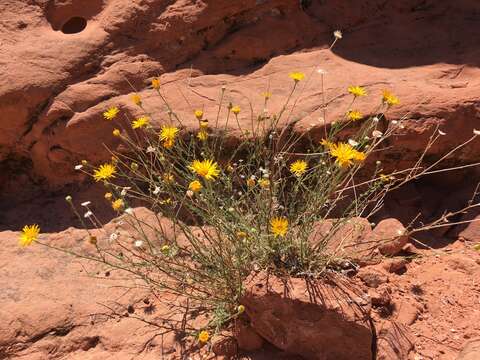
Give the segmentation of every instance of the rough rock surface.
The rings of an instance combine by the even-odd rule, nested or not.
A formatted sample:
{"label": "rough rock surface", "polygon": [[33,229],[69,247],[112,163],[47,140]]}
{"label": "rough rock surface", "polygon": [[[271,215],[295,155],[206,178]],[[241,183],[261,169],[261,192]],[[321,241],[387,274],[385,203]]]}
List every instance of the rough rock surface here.
{"label": "rough rock surface", "polygon": [[[278,110],[292,83],[287,74],[293,70],[305,71],[308,80],[301,83],[302,99],[297,103],[293,116],[301,119],[296,128],[319,140],[323,114],[318,68],[326,69],[324,93],[327,101],[327,123],[343,113],[350,104],[344,90],[351,84],[365,85],[371,96],[356,103],[364,114],[374,110],[381,89],[390,88],[401,98],[401,105],[388,114],[388,120],[405,117],[402,133],[387,145],[395,145],[385,153],[385,169],[410,166],[438,126],[445,133],[429,151],[426,159],[433,160],[470,136],[480,117],[479,32],[472,31],[480,20],[477,0],[440,1],[408,0],[393,3],[382,0],[355,1],[226,0],[89,0],[87,6],[76,0],[13,0],[0,2],[0,195],[1,229],[19,229],[22,224],[36,222],[53,233],[46,240],[88,249],[83,231],[67,228],[73,222],[62,198],[72,192],[80,202],[103,195],[97,190],[79,189],[75,184],[84,179],[73,171],[73,164],[84,158],[97,162],[109,156],[103,145],[116,146],[110,132],[115,124],[104,122],[100,113],[113,104],[131,117],[140,113],[128,98],[136,90],[161,124],[166,113],[148,84],[152,76],[160,76],[164,93],[179,113],[190,117],[184,125],[193,127],[192,109],[202,106],[208,117],[215,113],[220,86],[227,86],[227,99],[246,109],[250,101],[259,110],[262,100],[259,94],[269,86],[273,94],[269,111]],[[136,313],[155,321],[170,313],[169,299],[156,303],[153,315],[143,298],[121,289],[110,278],[94,281],[86,275],[85,264],[41,247],[18,249],[16,232],[4,231],[0,233],[0,359],[138,359],[179,358],[185,349],[170,332],[162,334],[134,318]],[[478,252],[471,250],[472,243],[479,243],[477,224],[439,233],[434,239],[436,252],[423,252],[400,270],[388,274],[388,282],[370,290],[379,341],[379,358],[403,360],[408,352],[413,360],[455,360],[467,340],[480,337],[479,289],[480,263]],[[429,215],[444,209],[438,204],[458,202],[459,176],[440,174],[426,187],[410,186],[391,203],[400,220],[408,219],[419,210]],[[447,160],[450,166],[478,161],[480,142],[477,138],[466,148]],[[255,353],[255,359],[295,359],[268,346]],[[327,49],[336,28],[344,31],[344,38],[331,50]],[[459,178],[478,179],[479,171],[466,169]],[[44,188],[55,188],[74,183],[61,193],[44,193]],[[239,119],[243,127],[250,123],[243,111]],[[467,242],[448,244],[459,235]],[[42,186],[32,193],[32,181]],[[104,270],[93,267],[88,269],[101,275]],[[392,332],[390,319],[399,323]],[[105,210],[105,223],[113,216]],[[134,315],[127,310],[133,304]],[[439,191],[438,184],[447,185]]]}
{"label": "rough rock surface", "polygon": [[[136,90],[159,122],[163,121],[165,108],[148,88],[148,79],[159,74],[168,99],[180,114],[188,114],[192,121],[185,120],[186,127],[193,124],[192,108],[203,107],[208,115],[216,112],[216,101],[222,84],[229,88],[225,99],[240,104],[245,110],[250,100],[256,109],[263,100],[257,95],[269,86],[272,92],[271,111],[279,109],[292,84],[286,75],[293,70],[305,71],[309,80],[302,84],[302,99],[297,104],[293,116],[302,118],[297,128],[320,137],[321,97],[320,76],[315,70],[319,67],[327,71],[325,93],[328,104],[327,122],[346,111],[349,100],[344,91],[349,84],[365,85],[371,96],[356,105],[366,114],[375,108],[380,91],[385,88],[392,88],[402,101],[401,106],[387,116],[390,120],[405,115],[405,127],[400,135],[391,141],[396,147],[387,157],[397,167],[405,167],[413,162],[436,126],[446,133],[427,154],[434,157],[471,136],[479,115],[480,71],[478,67],[479,50],[476,45],[480,35],[469,30],[479,18],[475,0],[460,0],[455,3],[408,0],[388,5],[382,0],[331,2],[292,1],[288,0],[261,1],[257,0],[234,1],[92,0],[87,7],[76,1],[14,0],[0,4],[2,18],[0,60],[3,75],[0,81],[0,161],[5,169],[44,180],[52,186],[80,180],[71,166],[84,157],[96,162],[108,156],[104,146],[116,146],[111,134],[112,124],[102,120],[101,112],[114,103],[131,116],[139,113],[127,96]],[[480,141],[475,141],[451,161],[456,163],[473,161],[480,148]],[[344,30],[344,37],[331,52],[328,48],[336,28]],[[249,115],[240,116],[241,125],[249,125]]]}
{"label": "rough rock surface", "polygon": [[473,340],[468,342],[463,349],[459,355],[457,359],[458,360],[474,360],[480,358],[480,339],[475,339]]}
{"label": "rough rock surface", "polygon": [[313,281],[308,284],[305,280],[292,278],[285,280],[263,273],[251,275],[246,281],[245,294],[241,301],[246,306],[246,312],[250,319],[253,329],[275,346],[287,352],[299,355],[307,359],[330,360],[336,359],[343,360],[355,358],[361,360],[368,360],[372,358],[372,330],[368,321],[370,308],[370,302],[362,297],[360,292],[356,293],[342,284],[337,288],[326,283]]}

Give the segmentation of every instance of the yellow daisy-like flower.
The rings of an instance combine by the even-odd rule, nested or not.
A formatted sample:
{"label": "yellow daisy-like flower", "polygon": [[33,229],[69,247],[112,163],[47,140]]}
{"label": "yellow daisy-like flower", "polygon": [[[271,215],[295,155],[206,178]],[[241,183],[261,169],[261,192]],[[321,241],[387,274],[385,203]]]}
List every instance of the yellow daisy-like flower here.
{"label": "yellow daisy-like flower", "polygon": [[200,129],[206,129],[208,126],[208,120],[201,120],[199,124]]}
{"label": "yellow daisy-like flower", "polygon": [[283,237],[285,236],[288,230],[288,220],[284,217],[275,217],[270,220],[270,230],[275,237],[279,237],[277,236]]}
{"label": "yellow daisy-like flower", "polygon": [[362,113],[356,110],[351,110],[347,112],[347,118],[352,121],[356,121],[362,119],[363,117]]}
{"label": "yellow daisy-like flower", "polygon": [[172,202],[171,198],[169,198],[159,201],[159,204],[164,205],[168,205],[172,204]]}
{"label": "yellow daisy-like flower", "polygon": [[220,173],[220,171],[218,167],[218,164],[212,160],[204,160],[200,161],[195,159],[189,167],[189,169],[196,173],[198,175],[202,177],[207,180],[214,180]]}
{"label": "yellow daisy-like flower", "polygon": [[118,107],[117,107],[113,106],[115,107],[110,107],[107,111],[103,112],[103,117],[107,120],[112,120],[116,117],[119,112],[119,111]]}
{"label": "yellow daisy-like flower", "polygon": [[174,181],[175,180],[173,175],[169,172],[165,173],[164,173],[162,177],[164,181],[164,182],[169,183],[173,183]]}
{"label": "yellow daisy-like flower", "polygon": [[168,149],[172,148],[174,144],[176,136],[179,131],[180,130],[176,127],[172,126],[165,125],[167,126],[162,126],[160,134],[160,140],[163,141],[163,146]]}
{"label": "yellow daisy-like flower", "polygon": [[321,139],[323,140],[319,143],[323,146],[328,149],[332,148],[335,144],[332,142],[326,139]]}
{"label": "yellow daisy-like flower", "polygon": [[382,101],[385,103],[389,106],[391,106],[398,105],[400,101],[399,100],[398,98],[389,91],[388,90],[384,90],[382,93]]}
{"label": "yellow daisy-like flower", "polygon": [[200,141],[206,141],[208,138],[208,132],[204,130],[202,130],[198,132],[197,137]]}
{"label": "yellow daisy-like flower", "polygon": [[330,154],[336,158],[336,163],[341,167],[347,167],[353,164],[354,161],[361,161],[365,160],[366,156],[363,152],[360,152],[354,149],[350,144],[346,143],[341,143],[335,144],[330,148]]}
{"label": "yellow daisy-like flower", "polygon": [[307,169],[308,165],[306,161],[302,160],[297,160],[290,165],[290,170],[295,176],[299,177],[305,173]]}
{"label": "yellow daisy-like flower", "polygon": [[190,181],[188,189],[194,192],[199,192],[203,187],[199,180],[195,180],[191,182]]}
{"label": "yellow daisy-like flower", "polygon": [[258,183],[261,188],[266,189],[270,187],[270,180],[262,178],[258,180]]}
{"label": "yellow daisy-like flower", "polygon": [[19,245],[23,247],[29,246],[32,242],[36,241],[40,232],[40,228],[38,225],[34,224],[35,225],[27,225],[23,227],[22,232],[20,235],[19,241]]}
{"label": "yellow daisy-like flower", "polygon": [[237,233],[236,231],[236,236],[240,239],[245,239],[247,237],[247,233],[243,231],[238,231]]}
{"label": "yellow daisy-like flower", "polygon": [[103,180],[106,181],[112,178],[115,178],[116,168],[113,164],[111,164],[107,163],[107,164],[100,165],[100,167],[94,171],[93,177],[96,182]]}
{"label": "yellow daisy-like flower", "polygon": [[132,127],[133,129],[137,129],[142,128],[148,125],[149,123],[149,118],[144,116],[145,117],[141,117],[133,121],[132,122]]}
{"label": "yellow daisy-like flower", "polygon": [[210,336],[208,332],[209,331],[204,330],[200,332],[198,336],[198,340],[203,343],[209,342],[208,341]]}
{"label": "yellow daisy-like flower", "polygon": [[240,113],[241,109],[237,104],[235,107],[234,105],[231,109],[232,112],[236,115],[238,115]]}
{"label": "yellow daisy-like flower", "polygon": [[240,314],[244,312],[245,312],[245,307],[244,305],[240,305],[237,307],[237,311],[239,315]]}
{"label": "yellow daisy-like flower", "polygon": [[121,135],[121,131],[118,129],[114,129],[112,132],[113,136],[119,137]]}
{"label": "yellow daisy-like flower", "polygon": [[137,94],[133,94],[131,98],[135,105],[140,106],[142,105],[142,101],[140,96]]}
{"label": "yellow daisy-like flower", "polygon": [[123,200],[122,199],[118,199],[114,201],[111,203],[112,207],[115,211],[120,211],[124,206],[125,205]]}
{"label": "yellow daisy-like flower", "polygon": [[246,183],[248,187],[254,187],[256,182],[255,181],[254,179],[250,178],[248,179],[247,179]]}
{"label": "yellow daisy-like flower", "polygon": [[271,98],[272,94],[271,92],[263,92],[262,95],[265,99],[267,99]]}
{"label": "yellow daisy-like flower", "polygon": [[305,75],[304,73],[300,72],[291,72],[288,76],[296,82],[298,82],[304,79]]}
{"label": "yellow daisy-like flower", "polygon": [[153,78],[151,82],[152,88],[157,90],[160,89],[160,80],[157,78]]}
{"label": "yellow daisy-like flower", "polygon": [[348,88],[348,92],[356,97],[366,96],[367,94],[366,90],[363,87],[359,86],[349,86]]}
{"label": "yellow daisy-like flower", "polygon": [[194,113],[195,117],[199,120],[201,120],[203,118],[203,114],[204,114],[202,110],[195,110]]}

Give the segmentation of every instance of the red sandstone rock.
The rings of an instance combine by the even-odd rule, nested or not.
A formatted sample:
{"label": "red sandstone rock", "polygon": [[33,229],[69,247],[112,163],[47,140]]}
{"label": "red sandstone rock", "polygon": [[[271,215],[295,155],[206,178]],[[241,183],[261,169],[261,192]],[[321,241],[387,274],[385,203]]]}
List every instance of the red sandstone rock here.
{"label": "red sandstone rock", "polygon": [[334,219],[327,219],[321,222],[316,223],[308,241],[313,245],[317,246],[333,256],[341,258],[349,258],[365,260],[371,258],[376,248],[376,244],[372,242],[368,241],[372,231],[370,223],[366,218],[355,217],[348,220]]}
{"label": "red sandstone rock", "polygon": [[245,320],[239,319],[235,323],[233,332],[237,341],[239,349],[246,351],[255,351],[261,349],[264,343],[263,339]]}
{"label": "red sandstone rock", "polygon": [[[93,0],[86,7],[73,0],[52,2],[15,0],[1,3],[2,24],[0,58],[3,74],[0,84],[0,159],[31,160],[31,165],[21,170],[47,180],[49,185],[59,185],[83,179],[72,168],[83,157],[97,163],[109,157],[104,145],[115,147],[116,143],[111,134],[113,124],[102,120],[101,114],[108,106],[117,105],[130,117],[139,114],[127,95],[137,90],[161,123],[164,110],[148,86],[148,79],[159,74],[168,99],[184,119],[187,127],[195,126],[191,107],[204,107],[207,116],[216,112],[216,100],[220,86],[227,85],[227,99],[246,109],[249,100],[257,110],[264,100],[258,94],[269,85],[273,93],[269,111],[278,111],[292,84],[287,75],[292,70],[303,70],[311,81],[302,83],[303,99],[296,103],[295,115],[303,118],[296,126],[318,140],[323,132],[318,121],[323,112],[319,104],[321,96],[320,77],[315,71],[319,66],[327,71],[325,87],[328,104],[328,121],[333,121],[347,110],[350,100],[345,94],[346,87],[352,83],[366,86],[371,96],[356,103],[365,114],[373,110],[383,88],[394,89],[402,104],[387,115],[388,120],[408,114],[402,134],[392,140],[395,145],[385,156],[385,169],[404,168],[414,163],[433,130],[438,126],[446,133],[429,151],[428,156],[436,157],[470,136],[479,110],[476,104],[480,87],[478,64],[477,33],[465,38],[471,27],[467,19],[475,10],[475,2],[463,0],[453,9],[444,2],[438,2],[424,9],[418,0],[407,0],[393,6],[381,6],[381,0],[369,0],[359,5],[355,2],[313,2],[304,10],[297,1],[286,0],[229,2],[176,0],[167,6],[160,0],[144,2]],[[455,163],[469,162],[480,149],[480,141],[473,141],[467,150],[456,155]],[[336,28],[345,29],[344,37],[332,51],[327,49]],[[241,114],[240,123],[247,126],[250,120],[246,114]],[[187,105],[179,94],[180,89],[192,105]]]}
{"label": "red sandstone rock", "polygon": [[346,294],[320,281],[307,284],[305,280],[291,278],[285,281],[273,276],[267,276],[264,272],[252,277],[246,281],[246,291],[241,303],[246,305],[246,312],[250,319],[252,327],[264,338],[277,347],[287,352],[299,355],[308,359],[334,360],[351,359],[371,359],[371,348],[372,334],[368,322],[369,302],[348,288]]}
{"label": "red sandstone rock", "polygon": [[406,234],[406,230],[402,224],[396,219],[391,218],[380,221],[373,230],[371,240],[376,242],[379,250],[383,255],[393,256],[400,252],[404,246],[408,243],[409,238]]}
{"label": "red sandstone rock", "polygon": [[457,360],[476,360],[480,358],[480,339],[475,339],[468,342],[467,343],[464,347],[460,353],[457,358]]}

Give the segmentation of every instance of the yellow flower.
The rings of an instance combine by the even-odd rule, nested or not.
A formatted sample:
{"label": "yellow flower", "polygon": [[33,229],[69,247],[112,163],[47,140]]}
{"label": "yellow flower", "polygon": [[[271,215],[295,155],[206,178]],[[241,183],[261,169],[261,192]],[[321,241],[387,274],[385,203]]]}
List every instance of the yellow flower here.
{"label": "yellow flower", "polygon": [[300,72],[293,72],[289,74],[289,77],[295,81],[296,82],[298,82],[304,79],[305,75],[304,73]]}
{"label": "yellow flower", "polygon": [[335,144],[332,142],[326,139],[321,139],[323,140],[319,143],[323,146],[328,149],[332,148]]}
{"label": "yellow flower", "polygon": [[198,132],[197,137],[200,141],[206,141],[208,138],[208,132],[204,130],[202,130]]}
{"label": "yellow flower", "polygon": [[203,343],[209,342],[208,341],[210,336],[209,335],[208,331],[204,330],[200,332],[198,336],[198,340]]}
{"label": "yellow flower", "polygon": [[239,315],[240,314],[244,312],[245,311],[245,307],[244,305],[240,305],[237,307],[237,311]]}
{"label": "yellow flower", "polygon": [[163,177],[163,180],[167,183],[173,183],[174,181],[174,176],[169,172],[165,173],[164,173],[162,177]]}
{"label": "yellow flower", "polygon": [[106,164],[100,165],[100,167],[94,171],[94,172],[93,176],[96,182],[103,180],[105,181],[111,179],[111,178],[115,178],[116,168],[114,165],[108,163]]}
{"label": "yellow flower", "polygon": [[121,131],[118,129],[114,129],[112,133],[114,137],[115,136],[117,137],[121,135]]}
{"label": "yellow flower", "polygon": [[200,161],[195,159],[189,167],[189,169],[196,173],[198,175],[206,179],[207,180],[214,180],[220,173],[220,171],[218,167],[218,164],[212,160],[204,160]]}
{"label": "yellow flower", "polygon": [[236,115],[238,115],[240,113],[241,109],[237,104],[235,107],[234,105],[231,109],[232,112]]}
{"label": "yellow flower", "polygon": [[255,180],[251,178],[247,179],[246,183],[248,187],[254,187],[255,185]]}
{"label": "yellow flower", "polygon": [[388,105],[389,106],[393,106],[399,104],[399,99],[389,91],[388,90],[384,90],[382,93],[382,101]]}
{"label": "yellow flower", "polygon": [[199,120],[201,120],[203,118],[203,114],[204,114],[202,110],[195,110],[194,113],[195,117]]}
{"label": "yellow flower", "polygon": [[290,165],[290,170],[295,176],[299,177],[305,173],[307,169],[308,165],[306,161],[302,160],[297,160]]}
{"label": "yellow flower", "polygon": [[366,156],[363,152],[360,152],[354,149],[350,144],[346,143],[338,143],[340,144],[335,144],[329,149],[332,156],[336,158],[336,162],[339,166],[343,167],[347,167],[353,164],[354,161],[363,161]]}
{"label": "yellow flower", "polygon": [[349,86],[348,88],[348,92],[353,95],[354,95],[354,97],[366,96],[367,94],[366,90],[363,87],[359,86]]}
{"label": "yellow flower", "polygon": [[157,78],[153,78],[151,82],[152,88],[157,90],[160,89],[160,80]]}
{"label": "yellow flower", "polygon": [[480,252],[480,243],[478,243],[474,245],[473,248],[475,250]]}
{"label": "yellow flower", "polygon": [[199,180],[195,180],[189,183],[189,190],[193,191],[194,192],[199,192],[203,187]]}
{"label": "yellow flower", "polygon": [[267,99],[271,98],[272,94],[271,92],[263,92],[262,95],[265,99]]}
{"label": "yellow flower", "polygon": [[208,126],[208,120],[202,120],[199,125],[201,129],[206,129]]}
{"label": "yellow flower", "polygon": [[168,254],[170,250],[170,246],[168,245],[163,245],[161,248],[162,254],[163,252],[166,256]]}
{"label": "yellow flower", "polygon": [[172,148],[174,144],[176,136],[179,130],[177,127],[171,126],[165,125],[167,126],[162,126],[160,134],[160,138],[163,142],[163,146],[168,149]]}
{"label": "yellow flower", "polygon": [[140,96],[137,94],[133,94],[131,98],[135,105],[140,106],[142,105],[142,101]]}
{"label": "yellow flower", "polygon": [[148,125],[149,123],[149,118],[144,116],[137,119],[132,122],[132,128],[135,129],[142,128]]}
{"label": "yellow flower", "polygon": [[169,198],[159,201],[159,204],[164,205],[170,205],[172,202],[171,198]]}
{"label": "yellow flower", "polygon": [[40,232],[40,228],[38,225],[34,224],[29,226],[27,225],[23,227],[22,232],[20,236],[19,243],[20,246],[24,247],[28,246],[34,241],[36,241]]}
{"label": "yellow flower", "polygon": [[274,235],[276,237],[281,236],[279,237],[284,237],[286,234],[288,230],[288,221],[286,218],[282,217],[275,217],[270,220],[270,230]]}
{"label": "yellow flower", "polygon": [[270,184],[270,181],[267,179],[261,178],[263,179],[259,179],[258,182],[259,186],[264,189],[269,188]]}
{"label": "yellow flower", "polygon": [[112,120],[116,117],[119,112],[119,109],[116,107],[110,107],[108,110],[103,113],[104,118],[107,120]]}
{"label": "yellow flower", "polygon": [[108,193],[105,193],[104,197],[106,198],[104,199],[111,200],[113,196],[114,195],[110,192],[107,192]]}
{"label": "yellow flower", "polygon": [[363,116],[362,113],[356,110],[351,110],[347,112],[347,118],[352,121],[356,121],[362,119]]}
{"label": "yellow flower", "polygon": [[123,209],[124,205],[125,205],[123,200],[122,199],[118,199],[112,202],[112,207],[115,211],[119,211],[119,210]]}
{"label": "yellow flower", "polygon": [[243,231],[238,231],[236,234],[236,236],[240,239],[245,239],[247,237],[247,233]]}

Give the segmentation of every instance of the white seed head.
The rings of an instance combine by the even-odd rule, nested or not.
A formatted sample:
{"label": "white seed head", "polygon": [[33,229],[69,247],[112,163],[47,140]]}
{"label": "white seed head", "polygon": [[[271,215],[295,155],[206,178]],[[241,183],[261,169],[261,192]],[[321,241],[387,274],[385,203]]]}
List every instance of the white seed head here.
{"label": "white seed head", "polygon": [[352,147],[355,147],[359,145],[360,144],[356,141],[352,139],[349,139],[348,142]]}
{"label": "white seed head", "polygon": [[143,241],[141,240],[137,240],[134,242],[134,246],[138,248],[142,247],[143,245]]}
{"label": "white seed head", "polygon": [[341,31],[339,30],[335,30],[333,34],[336,39],[342,39],[343,36]]}
{"label": "white seed head", "polygon": [[473,130],[473,134],[477,136],[480,135],[480,130],[474,129]]}
{"label": "white seed head", "polygon": [[90,201],[86,201],[86,202],[81,203],[81,206],[86,207],[90,205],[92,203]]}
{"label": "white seed head", "polygon": [[84,166],[80,164],[75,166],[75,170],[81,170],[83,167]]}
{"label": "white seed head", "polygon": [[381,138],[383,135],[383,133],[377,130],[375,130],[372,132],[372,136],[375,138]]}
{"label": "white seed head", "polygon": [[93,212],[91,211],[87,211],[84,215],[85,218],[89,218],[89,217],[93,216]]}

